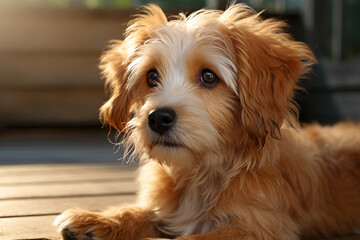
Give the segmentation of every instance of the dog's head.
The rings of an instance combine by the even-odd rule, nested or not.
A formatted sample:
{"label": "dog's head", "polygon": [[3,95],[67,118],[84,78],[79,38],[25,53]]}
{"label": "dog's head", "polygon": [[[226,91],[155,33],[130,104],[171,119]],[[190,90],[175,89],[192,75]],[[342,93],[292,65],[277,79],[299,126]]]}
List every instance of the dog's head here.
{"label": "dog's head", "polygon": [[311,63],[315,61],[311,52],[305,44],[293,40],[284,30],[286,24],[272,19],[264,20],[250,8],[244,5],[238,4],[229,7],[225,12],[213,10],[200,10],[187,17],[181,14],[169,21],[160,8],[151,4],[129,24],[124,41],[114,42],[110,49],[102,55],[101,66],[112,97],[100,108],[100,117],[104,122],[125,133],[125,140],[135,145],[135,152],[146,154],[162,163],[174,164],[199,163],[204,156],[217,155],[236,151],[240,152],[259,151],[268,139],[280,139],[280,126],[293,115],[297,115],[297,106],[292,100],[297,79],[306,73]]}

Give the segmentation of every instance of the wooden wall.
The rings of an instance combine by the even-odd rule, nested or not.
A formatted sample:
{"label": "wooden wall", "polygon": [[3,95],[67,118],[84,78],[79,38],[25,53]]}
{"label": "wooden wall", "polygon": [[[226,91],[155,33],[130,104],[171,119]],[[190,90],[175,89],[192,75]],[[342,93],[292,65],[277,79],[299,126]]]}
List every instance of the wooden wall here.
{"label": "wooden wall", "polygon": [[301,107],[302,113],[301,120],[308,123],[315,122],[319,122],[323,124],[332,124],[341,121],[360,121],[360,58],[350,60],[342,62],[338,62],[320,57],[319,58],[319,63],[313,67],[313,73],[309,80],[304,81],[308,93],[303,94],[303,99]]}
{"label": "wooden wall", "polygon": [[83,126],[99,124],[97,111],[99,107],[105,100],[102,80],[97,66],[99,57],[101,53],[111,39],[121,39],[130,12],[118,11],[92,11],[84,9],[13,9],[0,9],[0,127],[13,126]]}
{"label": "wooden wall", "polygon": [[[92,126],[99,125],[98,116],[98,109],[105,100],[103,85],[97,65],[101,52],[111,39],[120,39],[130,15],[130,11],[112,10],[61,9],[28,9],[0,8],[0,127],[23,126]],[[319,121],[323,123],[330,123],[345,119],[360,120],[360,57],[348,63],[335,63],[319,57],[319,65],[314,68],[314,74],[309,84],[305,84],[310,94],[303,97],[301,119],[308,122]],[[323,40],[317,39],[309,44],[315,51],[319,50]]]}

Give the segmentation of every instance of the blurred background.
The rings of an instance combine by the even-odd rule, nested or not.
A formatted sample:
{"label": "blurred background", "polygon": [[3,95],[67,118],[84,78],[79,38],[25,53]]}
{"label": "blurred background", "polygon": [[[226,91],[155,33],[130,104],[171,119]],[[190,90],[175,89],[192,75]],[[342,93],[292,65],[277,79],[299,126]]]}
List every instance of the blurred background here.
{"label": "blurred background", "polygon": [[[117,147],[108,142],[107,130],[102,129],[98,117],[98,109],[106,99],[98,67],[99,56],[111,39],[121,39],[129,17],[139,6],[151,2],[144,0],[0,0],[0,164],[115,161],[121,157],[121,151],[115,154]],[[360,13],[360,1],[356,0],[249,0],[237,2],[245,2],[257,10],[265,10],[264,17],[274,17],[287,21],[290,26],[289,30],[296,39],[307,42],[319,60],[308,80],[301,83],[309,92],[298,95],[297,99],[301,107],[301,121],[306,122],[318,122],[328,124],[343,120],[360,120]],[[188,13],[203,7],[225,9],[227,0],[153,0],[168,13],[174,14],[180,11]]]}

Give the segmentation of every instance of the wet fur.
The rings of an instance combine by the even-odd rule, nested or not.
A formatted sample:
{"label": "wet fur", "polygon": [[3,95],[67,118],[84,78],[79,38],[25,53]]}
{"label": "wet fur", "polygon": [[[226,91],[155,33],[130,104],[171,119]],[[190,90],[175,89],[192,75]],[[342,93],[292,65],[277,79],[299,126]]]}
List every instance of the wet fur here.
{"label": "wet fur", "polygon": [[[305,44],[295,41],[285,31],[286,24],[273,19],[264,20],[246,5],[238,4],[229,7],[225,12],[212,10],[201,10],[186,17],[182,14],[169,21],[160,8],[150,4],[128,24],[125,41],[115,41],[102,57],[101,66],[111,97],[100,109],[100,116],[103,121],[124,134],[123,142],[126,149],[141,158],[143,163],[139,173],[140,188],[137,205],[112,209],[101,213],[95,213],[77,209],[69,210],[58,217],[55,223],[65,239],[154,239],[162,237],[190,240],[215,239],[297,239],[301,236],[328,236],[352,233],[360,228],[360,126],[352,123],[342,123],[331,127],[316,125],[300,128],[297,119],[297,106],[293,99],[298,80],[304,77],[316,59]],[[175,110],[178,117],[175,127],[166,136],[159,136],[151,131],[147,123],[147,117],[152,110],[166,106]],[[202,69],[210,69],[221,78],[216,86],[209,88],[199,84],[199,75]],[[149,88],[146,83],[146,73],[155,68],[162,78],[158,88]]]}

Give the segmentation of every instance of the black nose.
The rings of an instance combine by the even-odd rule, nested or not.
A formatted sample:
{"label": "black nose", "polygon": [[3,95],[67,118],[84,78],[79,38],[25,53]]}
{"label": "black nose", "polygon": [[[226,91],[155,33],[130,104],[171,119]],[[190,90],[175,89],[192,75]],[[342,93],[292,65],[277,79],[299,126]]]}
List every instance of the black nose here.
{"label": "black nose", "polygon": [[150,128],[154,131],[160,134],[162,134],[170,129],[174,124],[176,120],[176,115],[175,111],[170,108],[160,108],[156,110],[151,112],[148,117],[148,123]]}

